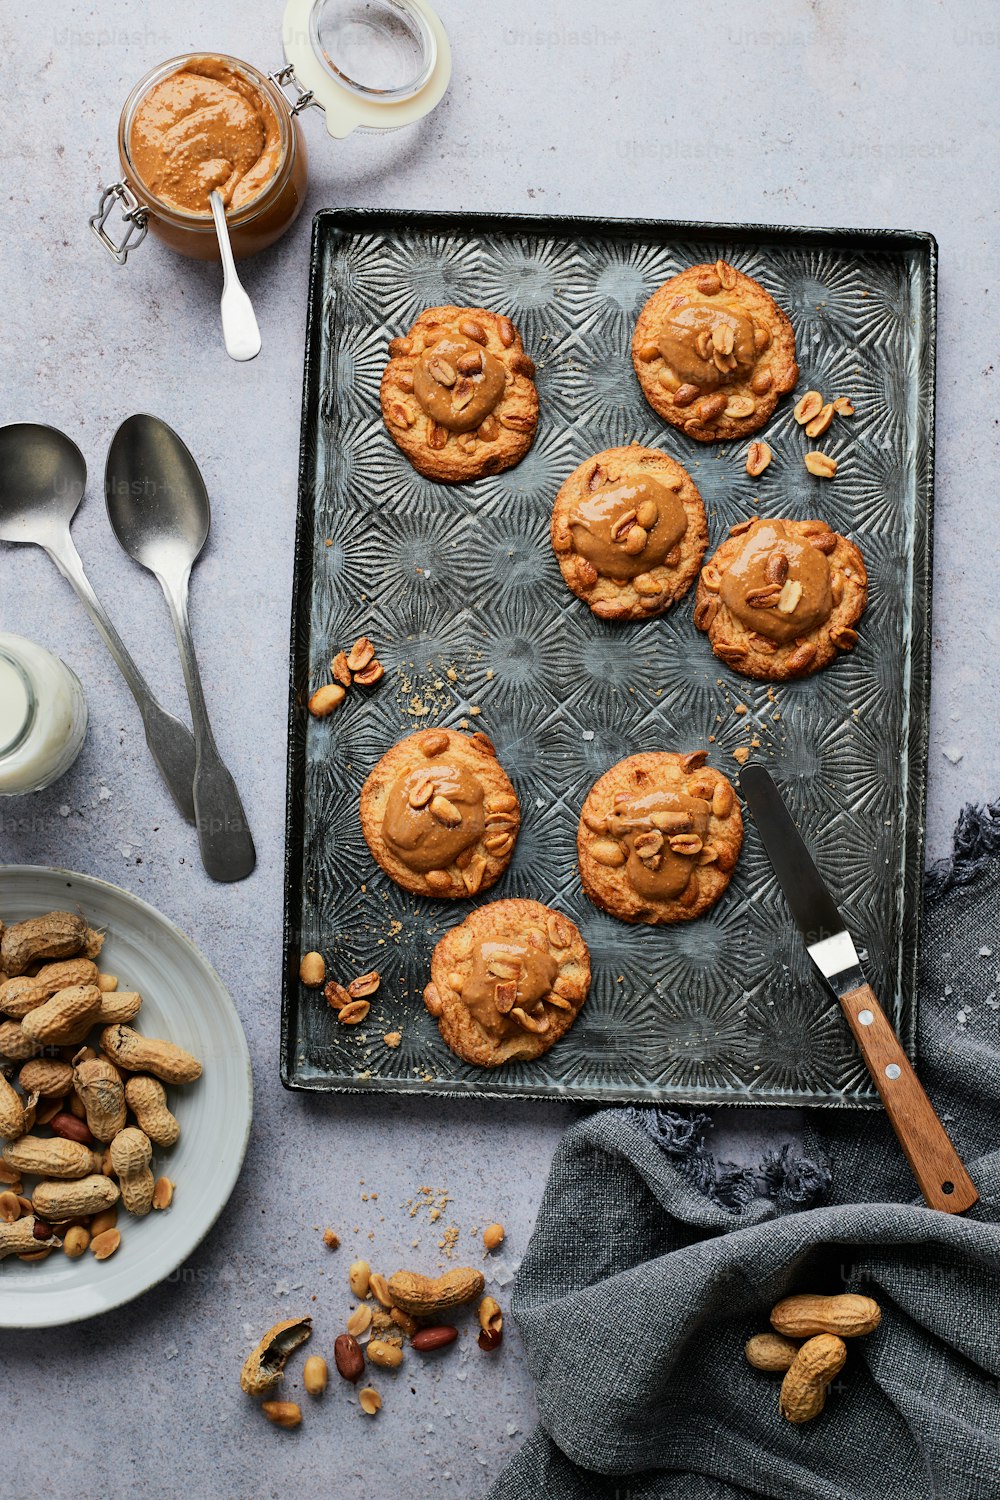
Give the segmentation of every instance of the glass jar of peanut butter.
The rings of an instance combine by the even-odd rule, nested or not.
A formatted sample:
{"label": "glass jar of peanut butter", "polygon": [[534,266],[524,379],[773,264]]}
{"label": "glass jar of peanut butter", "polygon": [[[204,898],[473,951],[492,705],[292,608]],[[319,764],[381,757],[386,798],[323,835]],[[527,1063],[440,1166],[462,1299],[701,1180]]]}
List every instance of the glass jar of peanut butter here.
{"label": "glass jar of peanut butter", "polygon": [[[340,139],[355,129],[386,130],[415,122],[438,103],[450,79],[450,51],[442,25],[426,0],[287,0],[283,23],[284,67],[270,74],[229,55],[207,52],[175,57],[154,67],[132,88],[121,114],[117,136],[122,178],[105,189],[89,224],[120,265],[150,231],[179,254],[203,261],[220,259],[209,199],[213,189],[221,194],[234,253],[238,259],[268,247],[289,228],[303,206],[307,185],[307,150],[299,115],[310,106],[323,110],[329,135]],[[109,222],[117,206],[121,225]]]}

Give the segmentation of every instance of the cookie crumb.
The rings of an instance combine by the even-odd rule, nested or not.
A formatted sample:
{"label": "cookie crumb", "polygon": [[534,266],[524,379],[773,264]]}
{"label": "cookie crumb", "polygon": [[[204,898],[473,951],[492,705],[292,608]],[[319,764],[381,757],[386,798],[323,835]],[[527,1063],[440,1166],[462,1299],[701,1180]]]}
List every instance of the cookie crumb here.
{"label": "cookie crumb", "polygon": [[401,1043],[402,1037],[400,1032],[390,1032],[384,1035],[383,1040],[386,1046],[390,1048],[395,1049],[399,1047]]}
{"label": "cookie crumb", "polygon": [[745,765],[750,756],[751,751],[749,746],[740,746],[732,752],[734,759],[741,765]]}

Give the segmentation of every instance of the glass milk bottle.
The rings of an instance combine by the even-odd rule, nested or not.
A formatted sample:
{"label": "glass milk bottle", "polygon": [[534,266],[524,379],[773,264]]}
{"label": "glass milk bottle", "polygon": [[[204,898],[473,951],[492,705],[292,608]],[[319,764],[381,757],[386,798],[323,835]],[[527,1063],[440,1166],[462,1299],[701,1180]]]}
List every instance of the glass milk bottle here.
{"label": "glass milk bottle", "polygon": [[0,632],[0,797],[42,790],[63,775],[77,759],[85,737],[88,716],[83,690],[75,674],[55,655],[32,641],[18,635]]}

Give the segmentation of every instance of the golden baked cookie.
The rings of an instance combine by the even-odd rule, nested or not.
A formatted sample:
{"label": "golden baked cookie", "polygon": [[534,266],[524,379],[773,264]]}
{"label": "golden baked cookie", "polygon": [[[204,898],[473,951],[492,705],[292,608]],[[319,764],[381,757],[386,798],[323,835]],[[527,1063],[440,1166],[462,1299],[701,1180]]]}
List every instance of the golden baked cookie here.
{"label": "golden baked cookie", "polygon": [[858,640],[856,625],[867,603],[867,573],[859,548],[820,520],[801,521],[755,518],[732,527],[729,536],[702,570],[696,595],[694,619],[697,627],[707,633],[715,654],[729,666],[747,676],[768,681],[781,681],[808,675],[826,666],[840,653],[852,650]]}
{"label": "golden baked cookie", "polygon": [[380,395],[383,416],[389,435],[420,473],[435,480],[460,484],[516,465],[531,447],[537,426],[539,403],[534,381],[535,367],[510,319],[483,309],[441,306],[425,309],[406,335],[392,339],[389,346],[390,359],[381,380]]}
{"label": "golden baked cookie", "polygon": [[687,471],[666,453],[634,444],[597,453],[575,469],[557,492],[549,534],[564,579],[572,591],[603,619],[639,619],[662,613],[688,590],[698,573],[708,540],[704,506],[699,492]]}
{"label": "golden baked cookie", "polygon": [[618,762],[593,785],[583,805],[577,838],[579,862],[584,889],[593,903],[619,919],[632,923],[667,924],[690,920],[702,914],[720,898],[729,883],[743,840],[742,817],[733,788],[723,774],[706,765],[707,751],[682,754],[668,752],[640,753]]}
{"label": "golden baked cookie", "polygon": [[589,952],[576,926],[567,917],[536,901],[518,898],[482,905],[440,939],[432,956],[431,981],[424,990],[425,1007],[437,1020],[443,1040],[463,1061],[491,1068],[512,1060],[533,1060],[549,1050],[571,1027],[587,997],[591,975]]}
{"label": "golden baked cookie", "polygon": [[663,284],[645,304],[638,317],[632,343],[632,360],[643,392],[653,409],[671,424],[701,442],[743,438],[759,429],[774,412],[779,397],[793,389],[798,378],[794,332],[789,319],[760,284],[721,260],[689,267]]}
{"label": "golden baked cookie", "polygon": [[492,886],[508,866],[520,825],[519,799],[498,761],[493,744],[484,733],[467,734],[436,727],[405,737],[383,755],[367,778],[359,800],[363,834],[376,861],[401,887],[421,896],[466,898]]}

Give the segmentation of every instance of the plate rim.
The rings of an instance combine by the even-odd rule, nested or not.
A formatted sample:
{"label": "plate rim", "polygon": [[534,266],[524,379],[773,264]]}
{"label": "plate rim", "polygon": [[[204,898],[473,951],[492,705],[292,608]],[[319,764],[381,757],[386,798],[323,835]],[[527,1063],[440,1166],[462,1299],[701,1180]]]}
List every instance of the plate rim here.
{"label": "plate rim", "polygon": [[[215,968],[196,945],[176,923],[148,901],[123,887],[94,875],[58,866],[9,864],[0,864],[0,888],[7,877],[41,876],[78,882],[110,892],[165,926],[192,954],[197,964],[210,976],[229,1005],[242,1041],[242,1077],[246,1087],[246,1111],[242,1137],[220,1199],[208,1220],[189,1244],[176,1256],[171,1255],[164,1261],[162,1273],[145,1285],[123,1295],[112,1294],[101,1308],[73,1313],[24,1318],[23,1310],[11,1320],[4,1305],[12,1294],[0,1288],[0,1329],[9,1331],[67,1326],[101,1316],[127,1304],[157,1287],[188,1259],[213,1229],[230,1199],[243,1168],[253,1122],[254,1091],[252,1061],[243,1024],[230,992]],[[39,1298],[39,1307],[44,1309],[48,1302]]]}

